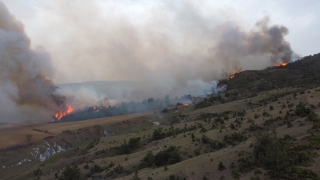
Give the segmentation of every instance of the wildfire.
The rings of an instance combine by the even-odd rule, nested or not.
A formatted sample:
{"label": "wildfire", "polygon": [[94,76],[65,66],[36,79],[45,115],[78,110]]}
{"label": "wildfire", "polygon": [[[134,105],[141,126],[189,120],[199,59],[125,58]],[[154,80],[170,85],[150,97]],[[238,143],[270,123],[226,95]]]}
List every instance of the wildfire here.
{"label": "wildfire", "polygon": [[238,74],[242,72],[242,70],[238,70],[238,71],[232,74],[228,79],[229,80],[234,78],[235,74]]}
{"label": "wildfire", "polygon": [[70,114],[74,112],[74,110],[71,105],[66,104],[66,109],[64,110],[62,110],[56,113],[54,117],[59,120],[66,115]]}
{"label": "wildfire", "polygon": [[273,65],[275,66],[285,66],[289,63],[287,62],[283,62],[281,63]]}
{"label": "wildfire", "polygon": [[181,103],[183,106],[188,107],[189,105],[190,103],[191,105],[191,101],[189,99],[188,101],[182,102]]}

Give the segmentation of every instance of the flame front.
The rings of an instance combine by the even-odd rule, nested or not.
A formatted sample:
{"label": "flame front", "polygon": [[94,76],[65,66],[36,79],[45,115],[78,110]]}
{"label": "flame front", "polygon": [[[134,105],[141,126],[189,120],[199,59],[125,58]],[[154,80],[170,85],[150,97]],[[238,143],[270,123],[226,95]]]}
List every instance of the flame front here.
{"label": "flame front", "polygon": [[66,109],[64,110],[62,110],[56,113],[54,117],[59,120],[63,117],[74,112],[74,110],[71,105],[66,104]]}
{"label": "flame front", "polygon": [[238,71],[232,74],[228,79],[229,80],[234,78],[235,74],[241,73],[242,71],[243,70],[238,70]]}
{"label": "flame front", "polygon": [[283,62],[281,63],[273,65],[275,66],[285,66],[289,63],[287,62]]}

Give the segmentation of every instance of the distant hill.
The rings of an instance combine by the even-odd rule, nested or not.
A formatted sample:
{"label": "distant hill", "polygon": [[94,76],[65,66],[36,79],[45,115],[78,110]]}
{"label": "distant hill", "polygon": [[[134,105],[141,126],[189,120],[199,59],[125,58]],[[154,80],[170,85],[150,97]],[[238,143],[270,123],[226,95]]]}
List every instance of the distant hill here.
{"label": "distant hill", "polygon": [[270,67],[260,71],[256,70],[244,71],[241,73],[235,74],[234,78],[227,80],[222,80],[221,83],[227,85],[227,91],[236,91],[240,93],[245,94],[249,93],[251,94],[263,91],[286,87],[312,87],[320,85],[320,53],[312,56],[307,56],[300,60],[290,63],[286,66],[274,67]]}
{"label": "distant hill", "polygon": [[151,98],[150,90],[151,91],[153,87],[150,82],[146,81],[93,81],[89,82],[74,83],[60,84],[56,85],[60,88],[69,88],[73,90],[76,90],[81,88],[82,87],[87,87],[92,88],[98,93],[107,95],[109,99],[128,100],[126,99],[135,100],[141,100],[147,98],[148,98],[148,94]]}

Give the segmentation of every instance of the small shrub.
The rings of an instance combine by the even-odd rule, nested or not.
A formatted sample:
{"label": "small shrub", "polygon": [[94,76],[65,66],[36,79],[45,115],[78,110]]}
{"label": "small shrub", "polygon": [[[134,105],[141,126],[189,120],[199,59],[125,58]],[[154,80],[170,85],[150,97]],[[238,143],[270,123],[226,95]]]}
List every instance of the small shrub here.
{"label": "small shrub", "polygon": [[221,162],[218,164],[218,170],[220,170],[221,171],[226,169],[225,165]]}
{"label": "small shrub", "polygon": [[61,179],[66,179],[70,180],[68,179],[73,180],[80,179],[80,170],[76,164],[72,164],[74,165],[70,165],[66,167],[62,173],[62,177],[64,177]]}
{"label": "small shrub", "polygon": [[164,166],[164,171],[167,171],[168,169],[168,167],[166,166]]}
{"label": "small shrub", "polygon": [[[138,175],[138,172],[136,171],[132,178],[129,180],[141,180]],[[149,176],[148,179],[149,180]],[[152,178],[150,179],[152,180]]]}

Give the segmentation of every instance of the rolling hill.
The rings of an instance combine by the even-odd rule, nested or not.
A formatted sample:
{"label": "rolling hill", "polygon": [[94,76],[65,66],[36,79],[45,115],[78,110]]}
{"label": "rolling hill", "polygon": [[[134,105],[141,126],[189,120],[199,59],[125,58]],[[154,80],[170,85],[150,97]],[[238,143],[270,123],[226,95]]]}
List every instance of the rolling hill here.
{"label": "rolling hill", "polygon": [[[313,56],[309,56],[283,67],[272,67],[259,71],[245,71],[237,74],[230,80],[224,80],[220,82],[227,85],[227,90],[220,94],[207,97],[190,106],[178,106],[170,107],[165,111],[152,111],[136,114],[110,117],[84,121],[22,126],[16,125],[1,125],[1,142],[5,142],[0,153],[0,174],[3,179],[124,179],[167,179],[171,180],[188,179],[249,179],[253,180],[264,179],[320,179],[320,121],[319,117],[320,109],[320,53]],[[29,142],[26,137],[27,133],[33,135]]]}

